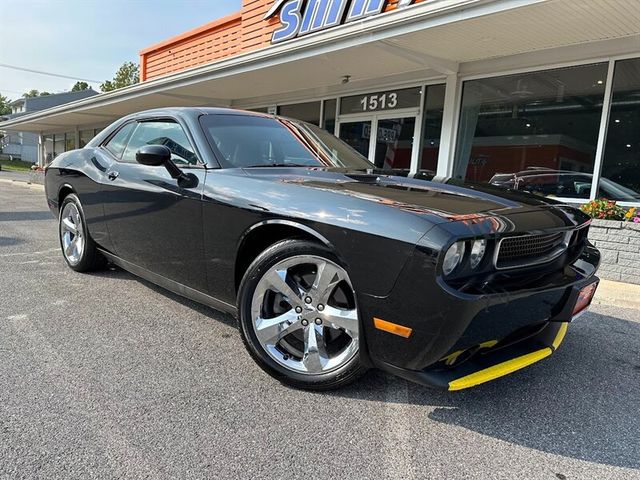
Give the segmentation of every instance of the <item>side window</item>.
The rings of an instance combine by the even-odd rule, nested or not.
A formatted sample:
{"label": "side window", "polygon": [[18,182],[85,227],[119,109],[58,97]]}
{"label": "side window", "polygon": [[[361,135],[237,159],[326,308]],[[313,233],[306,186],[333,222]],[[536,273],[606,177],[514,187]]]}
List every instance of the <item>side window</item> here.
{"label": "side window", "polygon": [[171,151],[173,161],[178,164],[197,164],[197,158],[182,128],[178,123],[170,121],[149,121],[137,123],[137,126],[130,139],[122,157],[122,162],[136,163],[135,154],[143,145],[163,145],[168,147]]}
{"label": "side window", "polygon": [[131,133],[137,124],[133,123],[129,123],[121,128],[105,145],[105,148],[118,159],[120,158],[126,146]]}

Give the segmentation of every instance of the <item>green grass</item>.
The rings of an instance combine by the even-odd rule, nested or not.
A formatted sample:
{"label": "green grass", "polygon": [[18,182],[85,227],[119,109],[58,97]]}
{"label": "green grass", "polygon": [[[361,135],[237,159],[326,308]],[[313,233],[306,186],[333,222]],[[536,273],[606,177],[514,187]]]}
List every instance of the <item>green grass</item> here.
{"label": "green grass", "polygon": [[33,163],[21,161],[22,160],[11,160],[4,158],[0,158],[0,165],[2,168],[2,170],[10,171],[14,171],[27,172],[31,170]]}

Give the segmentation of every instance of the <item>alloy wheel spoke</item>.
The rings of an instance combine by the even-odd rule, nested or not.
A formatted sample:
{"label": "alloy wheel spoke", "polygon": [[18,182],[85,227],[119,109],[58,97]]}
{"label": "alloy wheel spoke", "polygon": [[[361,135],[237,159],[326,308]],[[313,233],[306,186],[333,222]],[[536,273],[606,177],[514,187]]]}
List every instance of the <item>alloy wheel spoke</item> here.
{"label": "alloy wheel spoke", "polygon": [[267,274],[266,279],[268,283],[275,291],[284,295],[292,306],[301,306],[303,303],[300,294],[295,292],[293,288],[287,283],[286,279],[287,271],[285,270],[275,270]]}
{"label": "alloy wheel spoke", "polygon": [[73,253],[76,248],[77,237],[76,237],[70,241],[65,247],[65,255],[69,258],[73,256]]}
{"label": "alloy wheel spoke", "polygon": [[317,273],[312,288],[313,291],[318,303],[326,303],[335,288],[343,279],[341,269],[335,265],[329,262],[322,262],[317,264]]}
{"label": "alloy wheel spoke", "polygon": [[76,228],[76,224],[73,223],[70,218],[67,217],[62,220],[62,222],[66,230],[74,234],[78,234],[78,229]]}
{"label": "alloy wheel spoke", "polygon": [[358,317],[357,310],[354,309],[346,310],[330,306],[326,306],[322,314],[323,320],[328,323],[334,328],[341,328],[348,332],[358,332]]}
{"label": "alloy wheel spoke", "polygon": [[304,336],[304,352],[302,362],[308,372],[321,372],[328,361],[323,330],[322,326],[314,325],[310,325],[305,329]]}
{"label": "alloy wheel spoke", "polygon": [[289,334],[301,328],[301,325],[294,310],[289,310],[289,311],[276,317],[267,319],[262,318],[258,318],[256,322],[256,333],[258,337],[263,344],[275,345],[280,340]]}

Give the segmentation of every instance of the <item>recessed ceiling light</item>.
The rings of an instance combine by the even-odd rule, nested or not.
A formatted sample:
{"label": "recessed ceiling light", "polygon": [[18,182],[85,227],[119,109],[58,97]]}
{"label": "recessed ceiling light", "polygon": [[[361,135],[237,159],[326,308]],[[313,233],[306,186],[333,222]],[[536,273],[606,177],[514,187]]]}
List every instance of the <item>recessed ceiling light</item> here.
{"label": "recessed ceiling light", "polygon": [[615,123],[620,123],[620,119],[615,119]]}
{"label": "recessed ceiling light", "polygon": [[626,146],[627,148],[631,148],[632,145],[631,144],[627,144]]}
{"label": "recessed ceiling light", "polygon": [[526,127],[528,128],[531,127],[531,123],[526,123]]}
{"label": "recessed ceiling light", "polygon": [[604,82],[603,80],[598,80],[597,83],[598,85],[602,85]]}

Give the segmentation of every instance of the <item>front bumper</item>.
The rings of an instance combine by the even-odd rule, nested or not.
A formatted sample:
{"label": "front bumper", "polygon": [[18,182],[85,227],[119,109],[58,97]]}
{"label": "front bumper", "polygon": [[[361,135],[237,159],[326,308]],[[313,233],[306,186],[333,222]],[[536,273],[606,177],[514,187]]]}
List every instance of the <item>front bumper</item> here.
{"label": "front bumper", "polygon": [[418,256],[412,260],[388,297],[367,299],[360,305],[364,323],[373,318],[379,318],[411,328],[411,335],[405,338],[376,329],[372,324],[364,324],[365,342],[371,363],[378,368],[422,384],[455,390],[481,383],[517,370],[552,354],[564,336],[580,291],[586,287],[599,281],[595,274],[599,261],[599,252],[588,245],[578,259],[561,271],[542,273],[532,278],[524,287],[505,292],[498,292],[487,290],[486,294],[468,295],[453,291],[437,281],[429,285],[414,281],[419,272],[424,275],[426,260]]}

